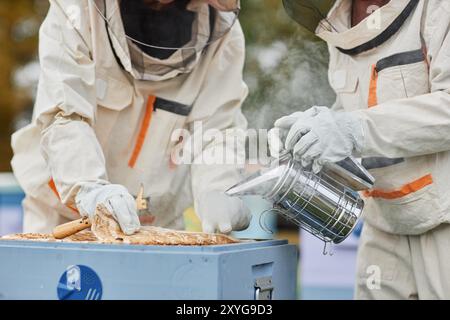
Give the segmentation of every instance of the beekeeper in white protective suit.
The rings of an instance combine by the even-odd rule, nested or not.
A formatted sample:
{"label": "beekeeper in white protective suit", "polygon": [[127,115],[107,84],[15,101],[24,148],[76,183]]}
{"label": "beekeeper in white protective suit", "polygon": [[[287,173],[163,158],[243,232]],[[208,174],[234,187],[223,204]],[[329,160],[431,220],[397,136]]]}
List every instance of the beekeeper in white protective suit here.
{"label": "beekeeper in white protective suit", "polygon": [[[239,180],[238,167],[233,164],[195,162],[195,164],[174,163],[171,153],[180,145],[201,134],[194,131],[194,123],[200,121],[202,130],[245,129],[247,124],[240,107],[248,92],[242,77],[245,51],[243,34],[237,18],[240,1],[198,0],[163,1],[139,0],[52,0],[49,12],[40,30],[40,61],[42,70],[32,124],[14,134],[12,141],[14,156],[12,163],[15,174],[26,193],[24,226],[26,232],[49,232],[57,225],[84,216],[93,217],[97,204],[104,204],[114,215],[125,233],[132,234],[140,228],[140,220],[158,226],[176,229],[184,228],[182,212],[194,202],[205,232],[227,232],[247,227],[251,215],[240,200],[227,198],[222,192]],[[150,216],[138,217],[134,199],[142,182],[150,199]],[[205,140],[199,153],[191,153],[195,159],[217,147],[219,142]],[[192,134],[189,139],[173,136],[177,129],[188,129]]]}
{"label": "beekeeper in white protective suit", "polygon": [[[356,299],[450,299],[450,57],[450,2],[445,0],[428,0],[363,1],[355,0],[328,1],[306,1],[284,0],[285,6],[291,17],[314,32],[328,43],[330,55],[329,74],[330,84],[338,96],[333,108],[317,107],[279,119],[274,126],[281,132],[285,147],[306,165],[311,165],[317,173],[325,163],[339,161],[351,155],[362,157],[363,164],[376,178],[375,188],[365,193],[365,226],[363,230],[357,265],[357,278]],[[281,147],[273,130],[272,150],[276,153]],[[318,7],[312,11],[311,3],[317,3]]]}

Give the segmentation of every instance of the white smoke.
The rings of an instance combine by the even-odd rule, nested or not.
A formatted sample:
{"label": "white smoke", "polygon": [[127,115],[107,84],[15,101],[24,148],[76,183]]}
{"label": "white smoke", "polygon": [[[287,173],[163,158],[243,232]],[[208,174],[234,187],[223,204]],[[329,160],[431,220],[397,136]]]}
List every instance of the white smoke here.
{"label": "white smoke", "polygon": [[250,89],[249,97],[243,106],[243,110],[249,121],[249,126],[255,128],[270,128],[275,120],[280,117],[298,111],[302,111],[314,105],[322,105],[331,106],[335,100],[335,96],[328,83],[327,69],[328,63],[328,52],[326,46],[323,42],[306,37],[299,33],[295,33],[288,41],[276,40],[268,46],[257,44],[249,45],[247,49],[247,67],[245,73],[245,79]]}

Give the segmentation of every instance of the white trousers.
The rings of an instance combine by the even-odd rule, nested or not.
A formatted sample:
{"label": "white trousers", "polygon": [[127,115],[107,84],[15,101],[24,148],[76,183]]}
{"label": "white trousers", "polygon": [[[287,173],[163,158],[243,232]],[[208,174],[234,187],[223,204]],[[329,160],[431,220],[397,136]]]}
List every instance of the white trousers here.
{"label": "white trousers", "polygon": [[443,224],[421,235],[413,236],[405,236],[389,234],[379,230],[366,223],[363,230],[357,261],[357,278],[355,299],[450,299],[450,224]]}

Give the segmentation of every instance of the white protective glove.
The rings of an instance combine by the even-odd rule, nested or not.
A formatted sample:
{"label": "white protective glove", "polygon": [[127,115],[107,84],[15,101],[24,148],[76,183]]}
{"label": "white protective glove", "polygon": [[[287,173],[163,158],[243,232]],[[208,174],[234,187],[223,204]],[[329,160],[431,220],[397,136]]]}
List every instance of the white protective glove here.
{"label": "white protective glove", "polygon": [[88,217],[93,221],[97,206],[101,204],[105,206],[119,224],[123,232],[127,235],[131,235],[140,230],[140,222],[137,213],[137,205],[135,200],[125,187],[118,185],[104,185],[91,183],[93,184],[86,184],[81,188],[76,197],[76,204],[81,216]]}
{"label": "white protective glove", "polygon": [[328,162],[335,163],[340,161],[362,150],[364,137],[362,123],[356,116],[348,112],[335,112],[326,107],[314,107],[304,112],[298,112],[286,117],[281,118],[275,122],[275,130],[269,135],[269,144],[272,144],[271,152],[276,153],[280,146],[279,139],[285,139],[284,146],[281,143],[285,150],[291,151],[295,159],[300,161],[303,167],[307,167],[311,165],[314,173],[320,172],[323,166]]}
{"label": "white protective glove", "polygon": [[[269,150],[272,157],[277,158],[286,151],[285,146],[285,142],[290,129],[293,124],[298,121],[307,121],[310,117],[314,115],[314,110],[311,108],[304,112],[297,112],[285,117],[280,118],[275,124],[274,128],[270,129],[268,133],[268,138]],[[275,125],[283,119],[283,127],[277,126]]]}
{"label": "white protective glove", "polygon": [[229,197],[222,192],[214,191],[205,194],[200,197],[197,202],[197,212],[202,222],[202,228],[204,233],[212,233],[219,232],[225,234],[227,234],[233,231],[240,231],[245,229],[249,226],[251,219],[251,215],[250,210],[246,207],[241,199]]}

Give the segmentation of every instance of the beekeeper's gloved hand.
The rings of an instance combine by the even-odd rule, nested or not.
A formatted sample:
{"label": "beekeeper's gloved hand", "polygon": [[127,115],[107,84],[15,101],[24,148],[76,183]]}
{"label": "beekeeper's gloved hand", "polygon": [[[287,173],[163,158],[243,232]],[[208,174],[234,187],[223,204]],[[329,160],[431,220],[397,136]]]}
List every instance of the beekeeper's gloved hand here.
{"label": "beekeeper's gloved hand", "polygon": [[294,158],[301,161],[302,166],[307,167],[312,164],[313,172],[318,173],[326,163],[330,162],[334,163],[342,160],[354,154],[360,153],[363,147],[363,129],[361,121],[354,115],[348,112],[335,112],[326,107],[314,107],[302,113],[296,113],[290,116],[284,117],[275,122],[275,127],[288,132],[284,145],[285,149],[292,151]]}
{"label": "beekeeper's gloved hand", "polygon": [[[268,140],[270,155],[275,158],[280,158],[278,157],[286,151],[285,146],[285,142],[292,125],[299,121],[306,121],[314,114],[314,110],[310,109],[304,112],[296,112],[288,116],[282,117],[276,122],[274,127],[268,133]],[[282,126],[277,126],[278,121],[281,121]]]}
{"label": "beekeeper's gloved hand", "polygon": [[125,187],[118,185],[104,185],[91,183],[93,184],[86,184],[81,188],[76,197],[76,204],[81,216],[88,217],[93,221],[97,206],[101,204],[105,206],[119,224],[123,232],[127,235],[131,235],[138,231],[140,227],[140,222],[137,213],[137,205],[135,200]]}
{"label": "beekeeper's gloved hand", "polygon": [[251,214],[248,208],[246,207],[241,199],[229,197],[222,192],[212,191],[202,195],[197,201],[197,212],[202,222],[202,228],[204,233],[212,233],[219,232],[224,234],[228,234],[232,231],[238,231],[246,229],[249,225],[251,220]]}

